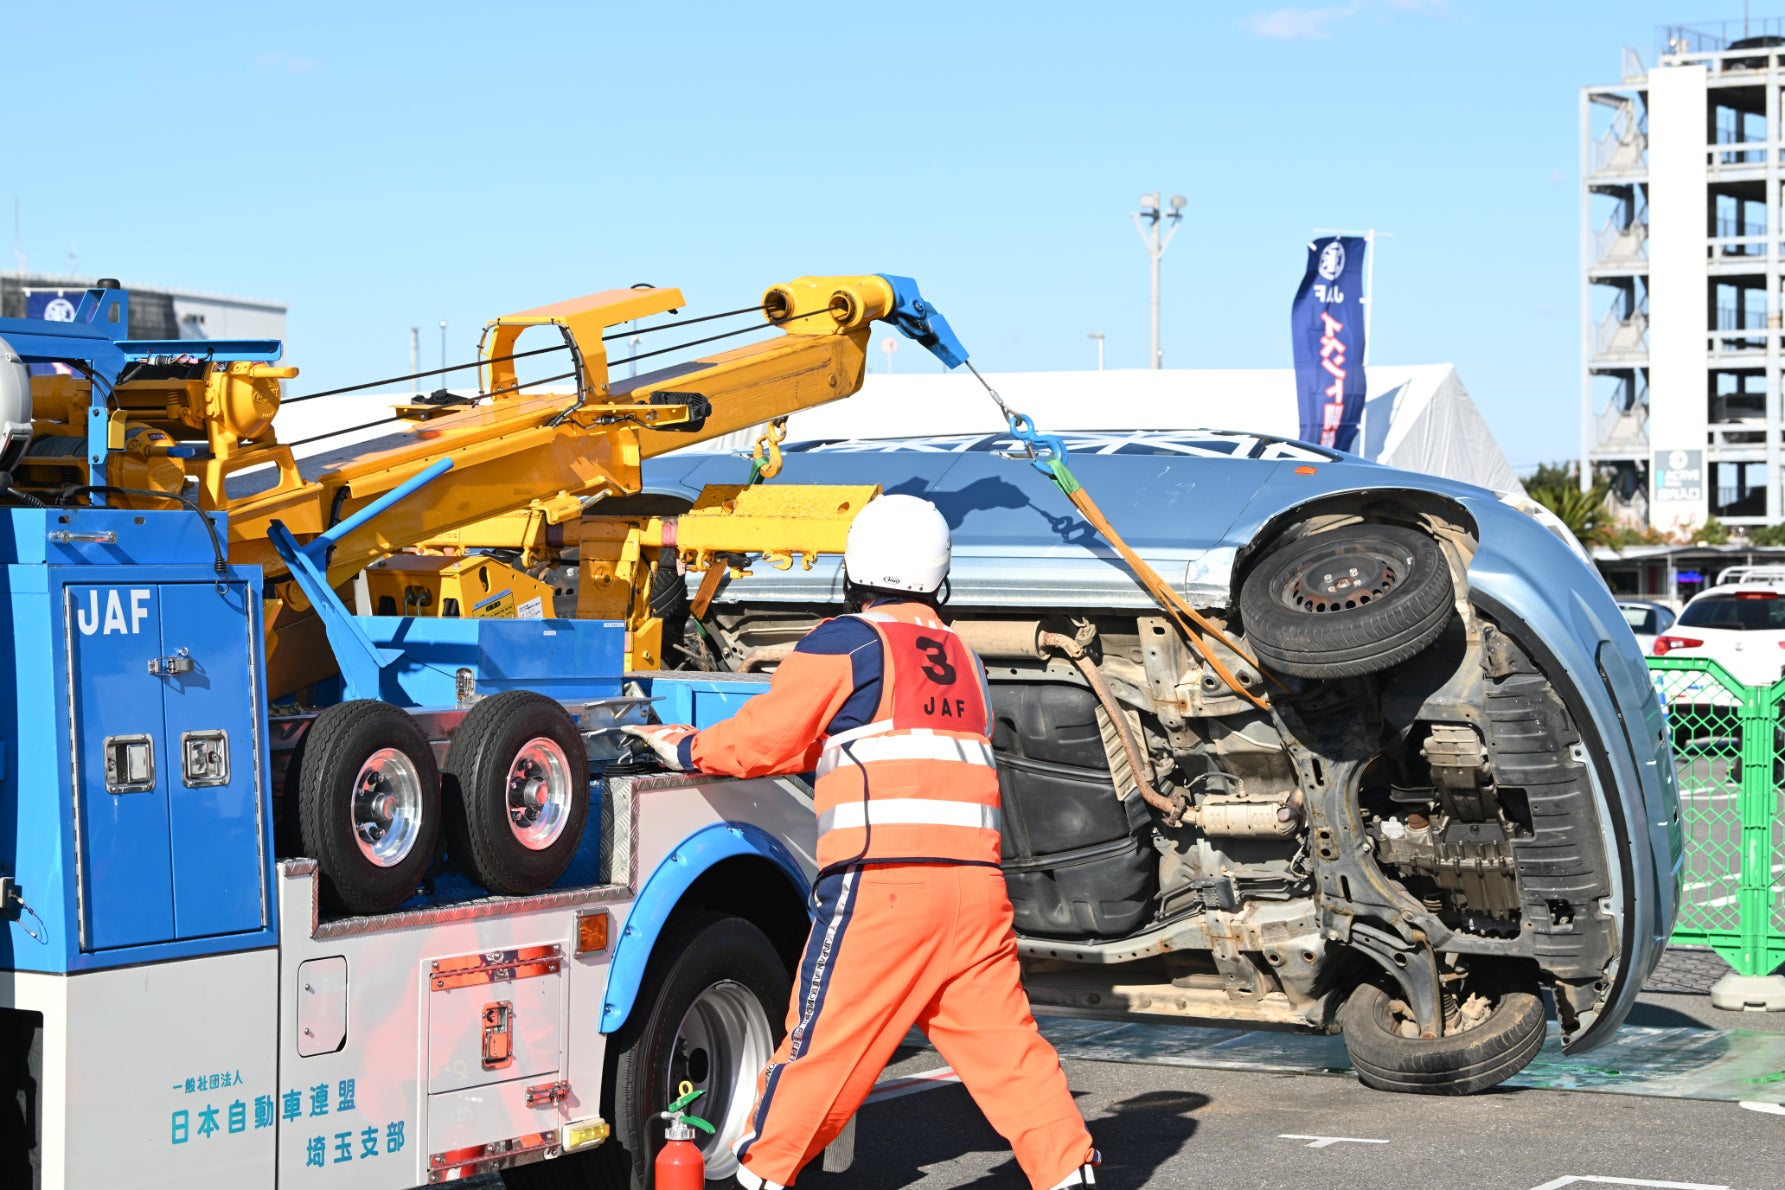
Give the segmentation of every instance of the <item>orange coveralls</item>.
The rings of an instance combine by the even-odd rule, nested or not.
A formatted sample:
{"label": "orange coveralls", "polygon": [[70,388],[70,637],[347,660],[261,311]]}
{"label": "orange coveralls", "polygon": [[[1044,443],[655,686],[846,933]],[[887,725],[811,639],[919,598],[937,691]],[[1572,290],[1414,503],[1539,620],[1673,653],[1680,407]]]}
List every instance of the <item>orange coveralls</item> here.
{"label": "orange coveralls", "polygon": [[736,716],[682,740],[681,759],[699,771],[740,776],[816,772],[815,799],[819,817],[817,913],[794,985],[785,1038],[761,1076],[750,1128],[737,1144],[744,1186],[786,1187],[846,1126],[913,1023],[957,1072],[990,1123],[1006,1138],[1035,1190],[1065,1185],[1096,1154],[1056,1054],[1039,1033],[1022,987],[1011,907],[999,866],[998,781],[991,747],[989,698],[981,664],[923,603],[888,603],[820,625],[778,669],[767,692],[749,701]]}

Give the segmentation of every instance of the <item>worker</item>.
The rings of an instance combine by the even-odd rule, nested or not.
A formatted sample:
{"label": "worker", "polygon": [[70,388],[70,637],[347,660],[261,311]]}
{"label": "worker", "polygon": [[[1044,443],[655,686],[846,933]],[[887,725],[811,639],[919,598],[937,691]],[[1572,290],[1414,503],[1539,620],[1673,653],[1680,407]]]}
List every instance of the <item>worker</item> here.
{"label": "worker", "polygon": [[914,1023],[924,1031],[1007,1142],[1035,1190],[1091,1185],[1099,1161],[1054,1049],[1040,1036],[1021,982],[1012,908],[1000,870],[999,783],[991,743],[990,700],[983,666],[936,611],[952,553],[948,524],[933,504],[913,496],[886,495],[867,504],[849,528],[845,556],[845,599],[852,613],[818,624],[777,669],[768,691],[747,702],[734,717],[697,732],[686,725],[631,727],[671,768],[742,777],[814,772],[818,827],[815,919],[796,975],[784,1039],[759,1079],[756,1101],[737,1149],[740,1185],[750,1190],[791,1186],[797,1176],[845,1127]]}

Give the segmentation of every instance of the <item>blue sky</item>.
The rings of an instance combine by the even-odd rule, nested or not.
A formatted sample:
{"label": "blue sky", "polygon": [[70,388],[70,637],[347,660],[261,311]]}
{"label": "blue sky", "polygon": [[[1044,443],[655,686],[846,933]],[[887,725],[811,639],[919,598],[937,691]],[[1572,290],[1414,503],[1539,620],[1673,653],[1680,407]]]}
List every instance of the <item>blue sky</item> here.
{"label": "blue sky", "polygon": [[[409,326],[423,326],[423,360],[438,361],[438,321],[447,319],[453,358],[469,357],[481,322],[500,313],[637,281],[682,286],[695,313],[748,304],[769,283],[808,273],[887,271],[912,275],[947,314],[983,371],[1094,367],[1093,330],[1106,333],[1110,367],[1145,365],[1148,264],[1127,215],[1154,188],[1188,197],[1187,221],[1165,260],[1164,347],[1167,367],[1289,366],[1287,313],[1311,227],[1381,228],[1371,358],[1382,363],[1454,362],[1516,465],[1568,456],[1578,448],[1579,86],[1616,80],[1625,43],[1652,63],[1663,22],[1741,16],[1642,0],[1342,0],[1336,3],[761,5],[757,4],[9,4],[6,67],[13,106],[0,197],[22,204],[22,248],[31,269],[65,272],[73,244],[82,273],[289,301],[288,361],[302,366],[297,392],[407,371]],[[936,366],[902,351],[900,369]]]}

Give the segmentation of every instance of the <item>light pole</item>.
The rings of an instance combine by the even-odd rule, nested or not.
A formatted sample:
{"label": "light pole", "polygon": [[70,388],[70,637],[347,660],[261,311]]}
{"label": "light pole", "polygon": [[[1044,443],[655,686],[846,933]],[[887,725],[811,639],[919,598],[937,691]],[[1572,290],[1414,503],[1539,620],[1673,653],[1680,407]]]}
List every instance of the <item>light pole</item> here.
{"label": "light pole", "polygon": [[419,363],[419,327],[410,327],[410,362],[413,391],[418,395],[420,394],[420,378],[416,374],[420,372]]}
{"label": "light pole", "polygon": [[[1162,353],[1160,343],[1160,260],[1174,237],[1182,218],[1182,210],[1187,200],[1181,195],[1171,196],[1169,214],[1162,214],[1160,207],[1161,191],[1141,196],[1140,202],[1141,210],[1131,213],[1131,218],[1148,251],[1151,263],[1151,368],[1162,369]],[[1162,232],[1161,221],[1169,221],[1172,227]]]}
{"label": "light pole", "polygon": [[1097,359],[1097,371],[1104,371],[1105,334],[1100,332],[1091,332],[1087,337],[1096,341]]}
{"label": "light pole", "polygon": [[445,372],[446,364],[446,342],[447,320],[440,320],[439,325],[441,340],[440,345],[442,374],[441,372],[440,386],[443,389],[449,387]]}
{"label": "light pole", "polygon": [[881,347],[886,356],[887,374],[891,375],[893,371],[894,352],[898,349],[898,341],[890,335],[883,338],[881,342]]}

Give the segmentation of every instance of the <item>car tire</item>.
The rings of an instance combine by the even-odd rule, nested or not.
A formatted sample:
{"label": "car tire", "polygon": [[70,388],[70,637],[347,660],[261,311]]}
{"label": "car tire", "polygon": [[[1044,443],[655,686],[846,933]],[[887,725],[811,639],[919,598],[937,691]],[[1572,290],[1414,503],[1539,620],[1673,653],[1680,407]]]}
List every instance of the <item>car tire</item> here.
{"label": "car tire", "polygon": [[1345,1044],[1361,1083],[1376,1090],[1427,1095],[1469,1095],[1491,1088],[1518,1073],[1540,1052],[1547,1034],[1544,1004],[1535,989],[1502,988],[1487,1018],[1471,1029],[1430,1040],[1404,1037],[1395,1032],[1390,994],[1374,984],[1364,983],[1354,989],[1343,1008],[1342,1025]]}
{"label": "car tire", "polygon": [[1239,607],[1247,641],[1265,669],[1306,678],[1350,677],[1386,669],[1418,654],[1438,639],[1454,613],[1455,590],[1448,562],[1435,540],[1418,531],[1394,525],[1354,524],[1302,537],[1270,550],[1251,570],[1242,584]]}
{"label": "car tire", "polygon": [[582,737],[570,715],[559,703],[536,693],[516,690],[501,693],[473,704],[453,737],[441,779],[449,854],[468,876],[495,894],[526,895],[548,888],[564,874],[581,841],[589,803],[588,761]]}
{"label": "car tire", "polygon": [[[726,1082],[695,1101],[690,1111],[717,1126],[717,1135],[700,1134],[696,1142],[709,1156],[708,1179],[729,1179],[737,1165],[729,1150],[755,1097],[757,1075],[781,1040],[791,985],[790,973],[771,942],[756,926],[738,917],[704,913],[691,915],[665,934],[643,980],[628,1021],[610,1038],[601,1109],[612,1128],[611,1137],[598,1148],[503,1172],[507,1190],[647,1190],[663,1134],[654,1117],[675,1097],[680,1084],[703,1054],[708,1083]],[[692,1027],[704,1027],[715,1041],[723,1030],[689,1024],[701,1016],[698,1004],[716,1021],[735,1020],[728,1057],[690,1042]]]}
{"label": "car tire", "polygon": [[391,704],[374,700],[355,700],[326,708],[315,719],[299,745],[295,758],[298,823],[303,853],[318,860],[320,897],[325,905],[349,914],[385,913],[413,895],[434,859],[440,828],[440,781],[429,742],[413,718]]}

